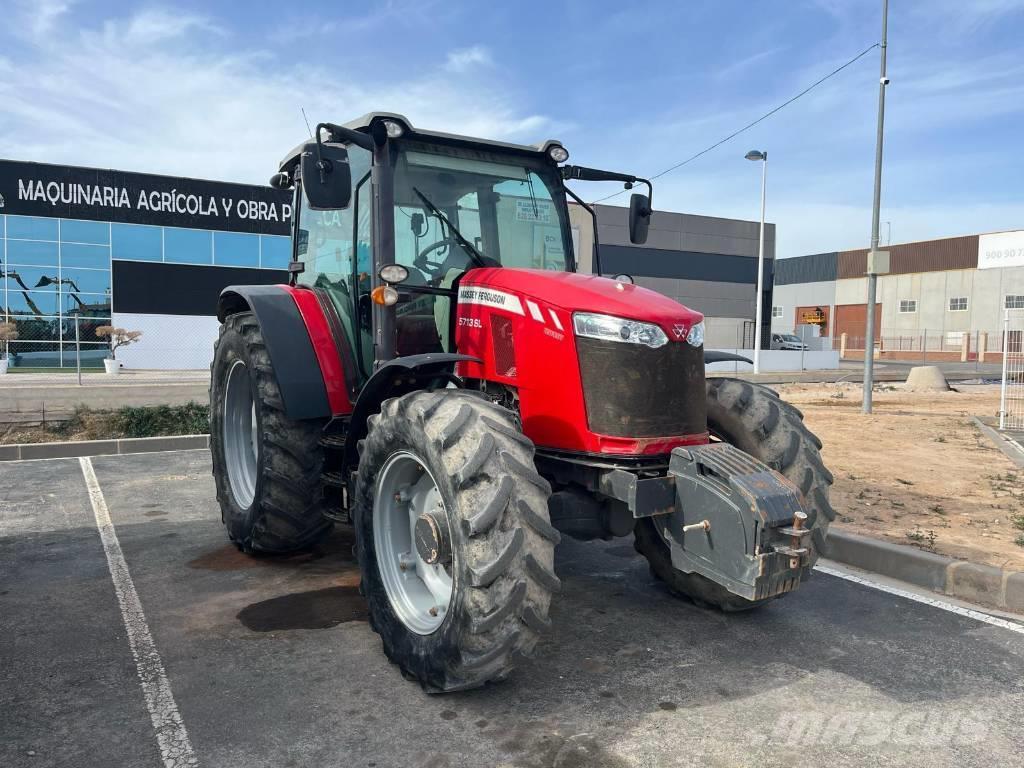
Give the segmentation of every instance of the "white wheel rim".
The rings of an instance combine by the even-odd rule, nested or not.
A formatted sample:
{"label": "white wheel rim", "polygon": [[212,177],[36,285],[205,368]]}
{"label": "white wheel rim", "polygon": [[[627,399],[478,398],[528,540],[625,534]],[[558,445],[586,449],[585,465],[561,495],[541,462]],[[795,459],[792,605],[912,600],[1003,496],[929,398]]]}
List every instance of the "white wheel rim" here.
{"label": "white wheel rim", "polygon": [[439,511],[445,514],[445,506],[435,479],[423,463],[409,451],[399,451],[389,457],[378,475],[373,508],[373,532],[378,568],[393,611],[407,628],[419,635],[430,635],[442,625],[451,606],[453,593],[454,553],[451,565],[429,564],[420,556],[415,545],[414,530],[417,518],[426,513]]}
{"label": "white wheel rim", "polygon": [[258,433],[255,406],[252,396],[247,368],[243,361],[235,360],[225,377],[225,387],[222,438],[224,457],[230,489],[237,505],[245,510],[254,503],[257,471],[258,447]]}

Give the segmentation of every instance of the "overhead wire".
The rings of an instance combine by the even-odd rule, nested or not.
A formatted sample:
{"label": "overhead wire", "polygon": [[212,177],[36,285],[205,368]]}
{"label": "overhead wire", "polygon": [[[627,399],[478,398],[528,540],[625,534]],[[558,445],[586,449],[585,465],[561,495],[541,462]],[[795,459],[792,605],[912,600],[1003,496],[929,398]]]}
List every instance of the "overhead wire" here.
{"label": "overhead wire", "polygon": [[[651,180],[655,180],[688,164],[741,134],[780,111],[853,64],[881,44],[877,42],[869,46],[852,58],[789,99],[758,118],[711,145],[680,162],[650,177]],[[624,189],[593,201],[592,205],[618,196],[628,191]]]}

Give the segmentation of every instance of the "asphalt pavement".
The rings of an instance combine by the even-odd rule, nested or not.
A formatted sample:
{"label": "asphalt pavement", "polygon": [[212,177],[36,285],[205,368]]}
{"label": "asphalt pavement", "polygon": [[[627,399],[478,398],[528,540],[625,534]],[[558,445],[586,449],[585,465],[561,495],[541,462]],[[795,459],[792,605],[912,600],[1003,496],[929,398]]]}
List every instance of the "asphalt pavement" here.
{"label": "asphalt pavement", "polygon": [[[0,766],[274,766],[458,767],[465,766],[1020,766],[1024,745],[1024,633],[832,575],[817,572],[798,592],[750,614],[727,615],[680,601],[655,582],[628,540],[561,544],[555,565],[564,585],[552,608],[553,627],[533,661],[504,683],[462,694],[429,697],[388,663],[366,621],[350,533],[340,528],[316,552],[285,558],[247,558],[230,545],[220,524],[206,451],[4,463],[0,476]],[[96,476],[91,498],[88,466]]]}

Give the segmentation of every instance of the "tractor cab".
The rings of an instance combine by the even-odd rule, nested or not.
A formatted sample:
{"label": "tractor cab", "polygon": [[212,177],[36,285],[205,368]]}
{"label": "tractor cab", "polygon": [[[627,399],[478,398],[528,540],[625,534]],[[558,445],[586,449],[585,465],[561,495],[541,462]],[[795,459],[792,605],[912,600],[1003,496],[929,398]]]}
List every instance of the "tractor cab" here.
{"label": "tractor cab", "polygon": [[[568,151],[554,139],[535,145],[521,145],[415,130],[406,118],[392,113],[373,113],[342,126],[318,124],[315,139],[298,146],[282,162],[272,184],[294,189],[293,284],[321,289],[327,294],[356,366],[354,386],[372,375],[376,366],[392,357],[454,350],[454,304],[461,276],[476,267],[506,267],[575,272],[576,268],[563,175],[589,170],[558,166],[568,158]],[[635,177],[590,170],[594,174],[628,182]],[[633,207],[642,215],[644,204]]]}

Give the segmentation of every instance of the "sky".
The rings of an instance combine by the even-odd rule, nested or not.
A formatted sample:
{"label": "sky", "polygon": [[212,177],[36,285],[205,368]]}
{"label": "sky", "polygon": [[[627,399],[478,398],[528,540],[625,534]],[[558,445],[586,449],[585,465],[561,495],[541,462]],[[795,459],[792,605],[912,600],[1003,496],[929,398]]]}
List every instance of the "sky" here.
{"label": "sky", "polygon": [[[0,157],[265,184],[282,155],[308,135],[302,109],[311,121],[345,122],[373,109],[404,113],[416,126],[521,142],[560,138],[571,152],[571,162],[649,176],[674,165],[764,114],[880,39],[881,0],[677,0],[669,2],[558,0],[481,3],[458,0],[305,0],[301,3],[184,1],[131,3],[93,0],[0,0]],[[1024,0],[894,0],[890,10],[881,239],[883,244],[1024,227],[1024,153],[1017,153],[1024,125]],[[776,224],[779,257],[868,246],[870,232],[879,68],[878,48],[815,90],[735,139],[655,182],[655,209],[749,219],[759,217],[760,166],[743,158],[752,147],[768,152],[767,219]],[[612,184],[580,183],[575,188],[589,201],[617,191]]]}

